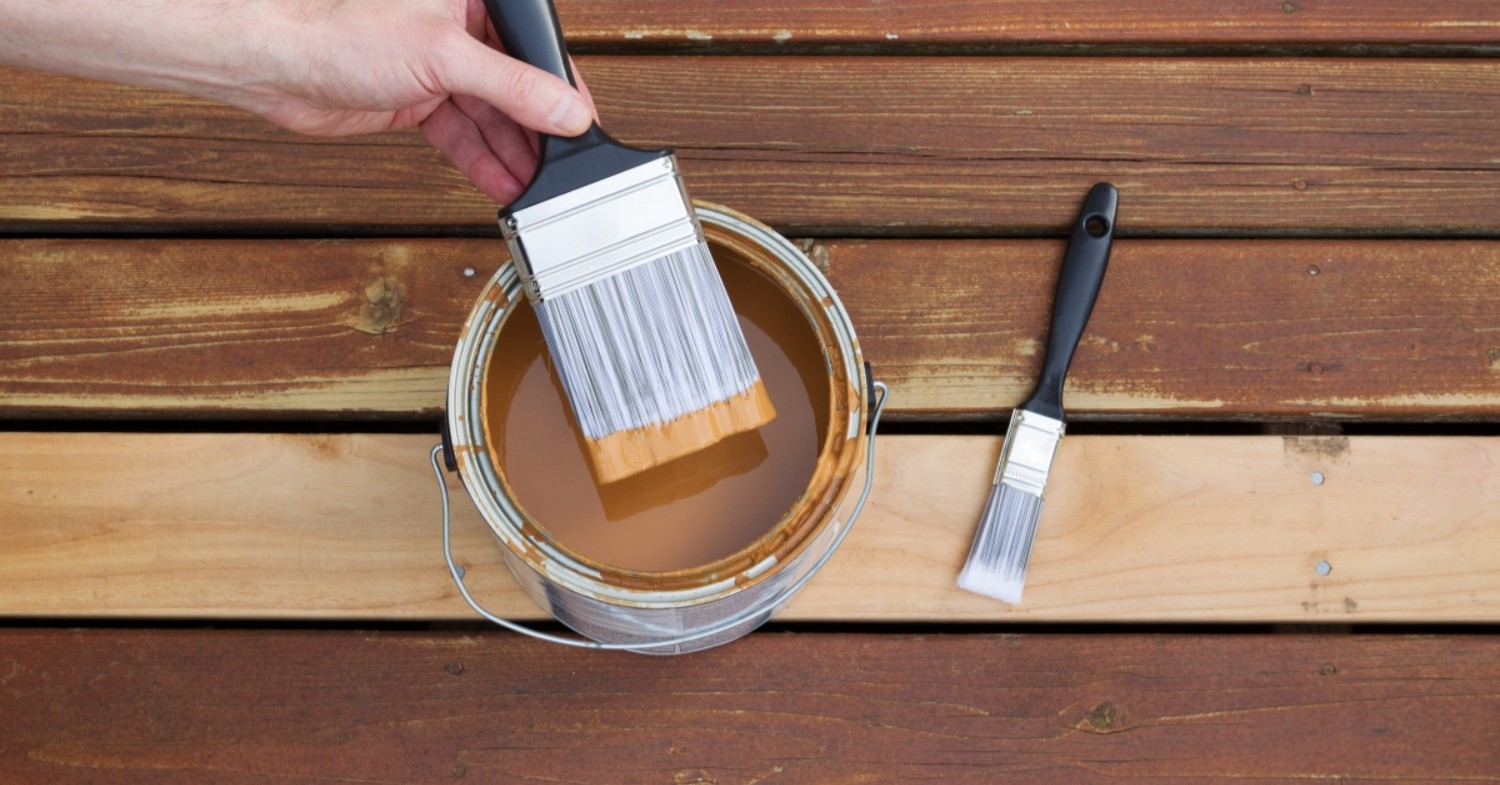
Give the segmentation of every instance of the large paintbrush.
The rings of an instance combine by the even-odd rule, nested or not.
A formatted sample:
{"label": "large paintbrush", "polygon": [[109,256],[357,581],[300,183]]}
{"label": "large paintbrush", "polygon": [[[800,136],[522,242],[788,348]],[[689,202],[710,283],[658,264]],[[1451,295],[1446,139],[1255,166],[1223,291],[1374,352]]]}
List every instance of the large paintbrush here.
{"label": "large paintbrush", "polygon": [[[610,482],[707,447],[732,434],[759,427],[774,417],[774,411],[710,253],[671,151],[634,149],[612,139],[596,124],[579,137],[541,136],[538,170],[522,195],[500,212],[500,223],[526,291],[537,313],[549,351],[601,482]],[[487,9],[508,54],[576,85],[552,0],[486,0]]]}

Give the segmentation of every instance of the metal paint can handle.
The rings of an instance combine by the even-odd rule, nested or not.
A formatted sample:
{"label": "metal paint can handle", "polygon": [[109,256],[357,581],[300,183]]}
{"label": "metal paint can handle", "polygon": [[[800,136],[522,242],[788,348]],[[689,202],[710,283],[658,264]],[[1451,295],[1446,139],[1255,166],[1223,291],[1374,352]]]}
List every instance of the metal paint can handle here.
{"label": "metal paint can handle", "polygon": [[484,608],[470,593],[463,581],[465,571],[454,561],[451,544],[451,507],[443,472],[444,443],[434,446],[430,454],[430,460],[438,484],[442,510],[444,556],[455,584],[464,600],[480,616],[505,629],[550,643],[581,648],[603,650],[646,651],[690,642],[722,633],[745,622],[747,617],[768,608],[775,608],[787,601],[815,575],[838,548],[852,528],[866,503],[873,485],[876,435],[879,420],[889,394],[888,385],[881,381],[869,380],[869,386],[880,393],[874,403],[868,425],[868,439],[864,487],[849,516],[848,522],[836,536],[832,544],[803,575],[779,592],[772,601],[752,607],[745,612],[693,633],[658,641],[635,643],[606,643],[544,632],[498,616]]}

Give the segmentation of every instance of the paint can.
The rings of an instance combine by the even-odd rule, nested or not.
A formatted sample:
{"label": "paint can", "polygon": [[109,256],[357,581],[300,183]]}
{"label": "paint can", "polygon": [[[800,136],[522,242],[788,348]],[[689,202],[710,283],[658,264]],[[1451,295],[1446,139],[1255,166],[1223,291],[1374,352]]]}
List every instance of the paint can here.
{"label": "paint can", "polygon": [[[682,458],[636,483],[649,502],[623,497],[616,482],[596,491],[601,500],[594,508],[570,506],[589,493],[554,490],[571,459],[566,434],[545,430],[546,409],[561,412],[560,393],[544,383],[538,335],[528,331],[531,315],[514,268],[508,262],[490,279],[464,324],[449,378],[444,444],[432,451],[440,484],[439,452],[445,452],[469,497],[499,541],[505,563],[533,601],[587,640],[545,634],[493,615],[469,593],[451,553],[447,494],[443,493],[445,553],[460,592],[479,614],[510,629],[561,643],[655,654],[685,653],[727,643],[758,627],[784,606],[830,557],[855,521],[870,492],[876,426],[886,389],[869,374],[846,311],[825,276],[795,245],[766,226],[729,209],[700,202],[696,206],[704,232],[768,384],[783,430],[748,435],[719,458],[706,454]],[[691,523],[717,533],[735,515],[751,516],[736,539],[698,538],[678,517],[698,515]],[[617,509],[625,523],[595,522],[571,534],[572,521]],[[757,347],[782,348],[793,373],[777,373]],[[693,474],[714,475],[697,486]],[[665,562],[667,551],[687,563]],[[759,486],[775,475],[776,489]],[[637,550],[616,550],[616,540]]]}

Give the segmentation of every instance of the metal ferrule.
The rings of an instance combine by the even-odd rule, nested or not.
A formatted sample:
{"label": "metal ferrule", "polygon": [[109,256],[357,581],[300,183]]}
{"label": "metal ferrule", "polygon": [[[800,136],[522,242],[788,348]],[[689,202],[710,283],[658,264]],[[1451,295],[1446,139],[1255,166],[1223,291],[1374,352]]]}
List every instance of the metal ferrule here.
{"label": "metal ferrule", "polygon": [[500,223],[527,295],[535,303],[610,277],[631,268],[703,242],[703,236],[674,159],[671,155],[590,184],[503,218]]}
{"label": "metal ferrule", "polygon": [[1002,483],[1041,498],[1045,487],[1057,447],[1065,431],[1064,422],[1017,407],[1013,412],[994,481],[998,485]]}

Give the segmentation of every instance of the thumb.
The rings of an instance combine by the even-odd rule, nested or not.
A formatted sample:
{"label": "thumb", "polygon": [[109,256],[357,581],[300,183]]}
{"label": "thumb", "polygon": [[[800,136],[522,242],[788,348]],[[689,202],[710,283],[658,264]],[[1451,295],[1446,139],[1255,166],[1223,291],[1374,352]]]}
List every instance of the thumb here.
{"label": "thumb", "polygon": [[568,83],[544,71],[507,56],[475,39],[466,37],[467,44],[450,50],[445,60],[446,73],[440,76],[449,92],[479,98],[527,128],[560,136],[575,136],[586,131],[593,119],[593,110],[588,100]]}

